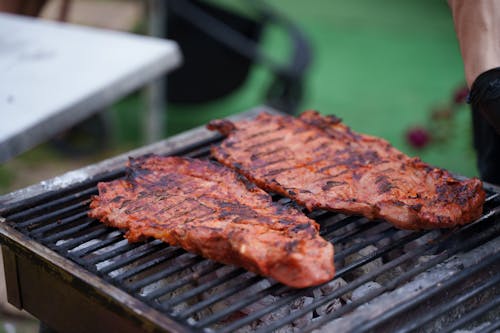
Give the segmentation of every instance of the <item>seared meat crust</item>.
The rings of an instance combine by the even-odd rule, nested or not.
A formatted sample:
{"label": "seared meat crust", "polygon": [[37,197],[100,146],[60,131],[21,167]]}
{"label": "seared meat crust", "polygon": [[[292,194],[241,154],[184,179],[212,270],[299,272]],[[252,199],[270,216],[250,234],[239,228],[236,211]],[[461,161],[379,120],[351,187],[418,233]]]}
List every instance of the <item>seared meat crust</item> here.
{"label": "seared meat crust", "polygon": [[289,286],[299,288],[317,285],[334,277],[333,246],[319,235],[319,225],[297,209],[272,202],[271,197],[265,192],[249,182],[232,170],[214,162],[178,157],[148,156],[129,160],[126,178],[98,184],[99,195],[92,198],[89,215],[111,226],[127,230],[126,236],[129,241],[137,241],[149,237],[153,237],[222,263],[239,266],[259,274],[271,277]]}
{"label": "seared meat crust", "polygon": [[306,111],[298,117],[262,113],[252,120],[244,120],[234,123],[227,120],[215,120],[209,123],[208,128],[219,131],[228,137],[218,146],[212,146],[212,155],[220,162],[235,169],[264,189],[289,197],[310,210],[317,208],[347,213],[363,215],[371,219],[382,218],[403,229],[449,228],[473,221],[481,215],[485,196],[481,181],[477,179],[458,180],[445,170],[432,167],[417,158],[411,158],[399,151],[383,139],[354,132],[334,116],[323,116],[315,111]]}

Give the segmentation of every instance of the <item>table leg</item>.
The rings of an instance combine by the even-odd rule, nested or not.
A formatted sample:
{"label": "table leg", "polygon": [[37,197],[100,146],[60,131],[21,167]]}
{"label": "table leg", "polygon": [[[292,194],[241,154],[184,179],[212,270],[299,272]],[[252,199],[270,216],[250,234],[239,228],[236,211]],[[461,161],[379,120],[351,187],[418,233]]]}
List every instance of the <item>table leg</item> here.
{"label": "table leg", "polygon": [[[148,114],[146,118],[146,123],[144,127],[146,143],[150,143],[155,142],[161,139],[166,135],[167,112],[166,97],[166,79],[163,77],[149,84],[147,90],[148,110]],[[148,29],[151,36],[162,38],[166,38],[166,2],[163,0],[148,0]]]}

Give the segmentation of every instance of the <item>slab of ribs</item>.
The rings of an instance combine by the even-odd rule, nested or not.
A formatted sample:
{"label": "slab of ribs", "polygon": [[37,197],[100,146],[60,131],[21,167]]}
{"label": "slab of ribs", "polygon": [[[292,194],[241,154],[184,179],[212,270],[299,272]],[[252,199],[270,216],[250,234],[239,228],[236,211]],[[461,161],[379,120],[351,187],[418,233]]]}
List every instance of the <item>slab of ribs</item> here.
{"label": "slab of ribs", "polygon": [[256,273],[273,278],[289,286],[299,288],[317,285],[332,279],[334,275],[333,246],[319,235],[319,225],[293,206],[287,206],[273,201],[271,196],[227,167],[211,161],[177,157],[161,157],[152,155],[129,160],[125,178],[98,184],[99,195],[92,198],[89,215],[111,226],[127,230],[126,235],[129,241],[138,241],[149,237],[153,237],[222,263],[239,266]]}

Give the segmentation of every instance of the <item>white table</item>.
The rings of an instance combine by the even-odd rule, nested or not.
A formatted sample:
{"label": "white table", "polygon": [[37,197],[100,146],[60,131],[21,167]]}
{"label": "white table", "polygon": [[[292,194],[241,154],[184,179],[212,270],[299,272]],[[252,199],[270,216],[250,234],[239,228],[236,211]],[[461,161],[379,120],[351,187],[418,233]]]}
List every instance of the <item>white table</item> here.
{"label": "white table", "polygon": [[172,41],[120,32],[85,27],[0,13],[0,163],[29,149],[49,139],[59,132],[76,124],[95,112],[181,64],[181,55],[177,44]]}

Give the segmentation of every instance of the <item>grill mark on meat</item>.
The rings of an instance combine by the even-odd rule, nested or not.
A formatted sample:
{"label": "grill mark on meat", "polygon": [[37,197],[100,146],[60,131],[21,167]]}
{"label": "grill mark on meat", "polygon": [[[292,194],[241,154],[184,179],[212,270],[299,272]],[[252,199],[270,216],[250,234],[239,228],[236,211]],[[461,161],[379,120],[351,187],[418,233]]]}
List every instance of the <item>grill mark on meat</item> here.
{"label": "grill mark on meat", "polygon": [[[161,157],[152,155],[129,160],[125,180],[117,180],[98,184],[99,195],[93,197],[90,204],[89,217],[98,219],[108,225],[126,230],[126,236],[130,242],[153,237],[222,263],[239,266],[297,288],[314,286],[328,281],[334,277],[333,246],[319,235],[319,225],[296,208],[273,202],[269,195],[234,171],[215,162],[176,157]],[[220,122],[226,129],[234,127],[226,122]]]}
{"label": "grill mark on meat", "polygon": [[[239,216],[238,221],[242,221],[249,218],[258,218],[259,216],[257,212],[253,209],[243,204],[232,202],[223,201],[214,199],[214,204],[220,207],[221,211],[218,216],[222,218],[226,218],[230,217]],[[270,223],[270,220],[264,217],[261,217],[260,220],[261,223],[266,223],[266,224]]]}
{"label": "grill mark on meat", "polygon": [[282,146],[268,151],[266,151],[260,152],[256,154],[252,154],[250,157],[250,159],[254,161],[258,159],[259,157],[277,153],[280,152],[284,152],[288,151],[287,147]]}
{"label": "grill mark on meat", "polygon": [[466,184],[452,184],[452,191],[447,190],[450,184],[446,187],[445,184],[442,184],[437,187],[438,201],[449,202],[456,201],[459,205],[464,205],[478,193],[470,192]]}
{"label": "grill mark on meat", "polygon": [[296,165],[296,167],[301,168],[311,168],[317,166],[321,165],[319,164],[324,164],[325,162],[323,158],[318,158],[320,159],[314,159],[306,161],[303,162]]}
{"label": "grill mark on meat", "polygon": [[374,165],[384,163],[384,160],[380,158],[379,154],[373,150],[368,150],[359,152],[350,147],[346,148],[335,152],[336,156],[335,163],[331,165],[331,167],[344,166],[351,168],[355,168],[368,165]]}
{"label": "grill mark on meat", "polygon": [[259,169],[268,168],[273,165],[279,164],[279,163],[288,161],[291,159],[289,158],[279,158],[279,159],[268,161],[270,162],[260,164],[257,168]]}
{"label": "grill mark on meat", "polygon": [[[304,132],[305,128],[299,128],[301,127],[297,128],[291,133],[295,135],[299,134],[302,134]],[[283,130],[284,133],[289,132],[289,130],[287,131]]]}
{"label": "grill mark on meat", "polygon": [[[337,117],[323,116],[314,111],[306,111],[298,117],[261,113],[252,121],[246,120],[240,127],[237,122],[235,128],[221,144],[211,150],[212,156],[223,164],[230,166],[239,163],[238,171],[266,190],[289,197],[310,210],[317,208],[353,214],[360,214],[370,218],[383,218],[402,229],[424,229],[453,227],[471,222],[481,215],[485,196],[481,181],[477,179],[457,180],[448,171],[430,166],[419,159],[406,156],[383,139],[355,132],[341,122]],[[286,146],[290,151],[289,158],[283,161],[275,162],[273,154],[263,154],[257,161],[249,156]],[[282,126],[277,141],[274,133],[258,136],[258,144],[252,139],[246,139],[253,131],[278,125]],[[225,141],[238,142],[237,147],[227,147]],[[266,159],[273,163],[262,167]],[[215,124],[211,129],[219,130]]]}
{"label": "grill mark on meat", "polygon": [[[262,128],[262,132],[257,132],[251,131],[243,133],[245,140],[251,141],[255,143],[259,143],[268,140],[273,140],[279,138],[280,138],[282,131],[282,126],[273,126],[269,127],[269,126],[266,128]],[[245,129],[242,130],[245,131]]]}
{"label": "grill mark on meat", "polygon": [[[166,213],[176,209],[184,207],[184,203],[185,203],[190,199],[188,198],[184,198],[170,206],[168,206],[162,209],[162,212]],[[181,196],[172,195],[169,197],[179,197]],[[129,204],[128,202],[127,204]]]}
{"label": "grill mark on meat", "polygon": [[312,236],[314,235],[314,231],[315,229],[309,224],[303,223],[305,224],[299,224],[293,227],[292,231],[294,232],[298,232],[302,230],[306,230],[310,232],[310,236]]}
{"label": "grill mark on meat", "polygon": [[278,175],[279,174],[284,173],[282,172],[287,171],[295,169],[295,167],[290,167],[288,168],[281,168],[273,170],[270,171],[264,174],[265,177]]}
{"label": "grill mark on meat", "polygon": [[423,206],[423,204],[419,204],[421,203],[417,204],[411,205],[409,207],[413,210],[417,211],[417,212],[421,210]]}
{"label": "grill mark on meat", "polygon": [[375,181],[377,188],[377,190],[379,194],[383,194],[390,191],[394,186],[387,175],[378,175]]}
{"label": "grill mark on meat", "polygon": [[318,146],[312,149],[312,151],[316,153],[322,150],[324,150],[328,149],[329,145],[325,142],[322,143]]}
{"label": "grill mark on meat", "polygon": [[257,137],[262,136],[266,134],[274,134],[278,131],[284,128],[283,124],[278,126],[274,128],[268,129],[267,128],[261,131],[249,133],[251,134],[247,136],[247,139],[252,139]]}
{"label": "grill mark on meat", "polygon": [[341,171],[335,174],[330,174],[324,170],[320,172],[312,172],[313,169],[315,171],[320,169],[314,169],[314,166],[318,163],[310,163],[312,164],[299,165],[294,167],[284,168],[281,169],[281,173],[285,175],[290,174],[291,177],[296,176],[297,170],[304,169],[303,173],[306,174],[307,172],[309,176],[313,175],[316,176],[313,181],[331,180],[339,177],[352,171],[345,168]]}
{"label": "grill mark on meat", "polygon": [[124,197],[122,196],[118,196],[114,198],[113,197],[112,202],[119,202],[124,200]]}
{"label": "grill mark on meat", "polygon": [[281,141],[282,139],[281,137],[277,137],[277,138],[272,139],[268,141],[265,141],[259,142],[253,145],[244,148],[246,149],[243,150],[247,151],[251,151],[256,148],[264,146],[268,146],[271,142],[271,144],[275,142]]}
{"label": "grill mark on meat", "polygon": [[312,136],[308,136],[304,141],[306,143],[310,145],[315,141],[319,139],[320,137],[316,135],[310,135]]}
{"label": "grill mark on meat", "polygon": [[[271,176],[288,171],[292,170],[296,170],[302,168],[306,168],[306,169],[311,167],[322,161],[323,160],[313,160],[304,163],[291,166],[288,166],[284,168],[278,168],[270,171],[266,173],[264,173],[264,176]],[[263,165],[255,166],[255,170],[262,169],[271,169],[267,167],[270,165],[268,163],[267,165]],[[278,162],[285,162],[291,159],[285,159],[281,161]],[[288,164],[284,163],[286,164],[284,165],[290,165]],[[278,163],[273,163],[276,164]]]}
{"label": "grill mark on meat", "polygon": [[181,210],[174,215],[171,216],[172,219],[176,219],[184,216],[188,216],[190,217],[187,221],[198,218],[199,216],[203,216],[206,214],[210,214],[214,213],[214,210],[200,203],[197,203],[200,205],[196,207],[197,210],[201,210],[202,211],[201,215],[197,216],[193,214],[193,212],[192,207],[187,207],[183,206],[184,210]]}
{"label": "grill mark on meat", "polygon": [[288,254],[291,254],[296,251],[297,247],[299,243],[298,241],[293,241],[286,243],[285,248],[285,249]]}
{"label": "grill mark on meat", "polygon": [[[336,163],[332,164],[331,164],[318,169],[319,174],[320,173],[323,173],[328,170],[331,169],[338,167],[338,164]],[[350,169],[345,169],[334,175],[331,176],[334,177],[340,176],[350,171],[348,170]]]}
{"label": "grill mark on meat", "polygon": [[344,181],[327,181],[321,188],[323,189],[321,190],[327,191],[333,188],[334,187],[348,184]]}

